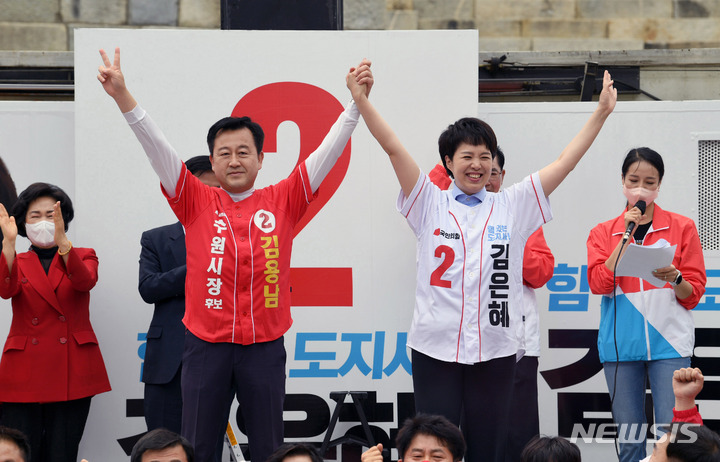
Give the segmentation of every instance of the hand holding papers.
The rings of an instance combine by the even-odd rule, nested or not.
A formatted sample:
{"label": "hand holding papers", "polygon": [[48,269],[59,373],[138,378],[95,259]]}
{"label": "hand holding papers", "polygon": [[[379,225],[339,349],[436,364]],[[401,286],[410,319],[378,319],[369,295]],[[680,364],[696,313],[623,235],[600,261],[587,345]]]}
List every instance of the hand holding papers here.
{"label": "hand holding papers", "polygon": [[630,244],[618,264],[617,273],[618,276],[640,277],[656,287],[663,287],[667,282],[658,278],[653,275],[653,270],[671,265],[677,245],[671,246],[666,240],[662,239],[654,244],[645,246],[641,246],[636,244]]}

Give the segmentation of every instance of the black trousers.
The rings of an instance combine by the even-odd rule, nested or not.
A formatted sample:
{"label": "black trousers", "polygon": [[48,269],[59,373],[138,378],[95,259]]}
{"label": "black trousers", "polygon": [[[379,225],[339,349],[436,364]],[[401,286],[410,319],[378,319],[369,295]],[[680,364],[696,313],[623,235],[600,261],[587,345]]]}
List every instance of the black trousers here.
{"label": "black trousers", "polygon": [[510,412],[510,421],[506,462],[519,462],[522,451],[526,444],[535,436],[539,434],[538,385],[538,357],[524,356],[516,365],[514,384]]}
{"label": "black trousers", "polygon": [[78,462],[78,449],[84,430],[89,412],[91,397],[81,399],[61,402],[41,403],[1,403],[0,408],[0,424],[20,430],[28,437],[31,449],[30,462]]}
{"label": "black trousers", "polygon": [[466,462],[505,462],[505,449],[508,429],[510,400],[515,366],[515,355],[470,365],[441,361],[412,350],[412,371],[416,412],[421,413],[442,415],[462,429],[467,445]]}
{"label": "black trousers", "polygon": [[195,461],[200,462],[212,462],[218,445],[224,435],[233,398],[236,394],[242,410],[252,462],[264,462],[272,452],[282,444],[284,435],[283,408],[285,393],[285,372],[286,354],[282,337],[274,341],[245,345],[205,342],[187,331],[184,348],[182,378],[183,411],[182,422],[182,435],[188,439],[195,449]]}

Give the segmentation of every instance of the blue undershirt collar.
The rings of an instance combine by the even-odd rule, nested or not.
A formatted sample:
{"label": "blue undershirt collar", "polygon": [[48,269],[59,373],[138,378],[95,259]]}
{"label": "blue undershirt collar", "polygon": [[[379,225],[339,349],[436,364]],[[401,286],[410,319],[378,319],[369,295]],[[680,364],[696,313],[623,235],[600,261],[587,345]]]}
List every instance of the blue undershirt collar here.
{"label": "blue undershirt collar", "polygon": [[479,192],[472,195],[468,195],[462,192],[453,181],[452,194],[456,201],[460,203],[468,206],[473,207],[481,203],[485,198],[487,191],[483,187]]}

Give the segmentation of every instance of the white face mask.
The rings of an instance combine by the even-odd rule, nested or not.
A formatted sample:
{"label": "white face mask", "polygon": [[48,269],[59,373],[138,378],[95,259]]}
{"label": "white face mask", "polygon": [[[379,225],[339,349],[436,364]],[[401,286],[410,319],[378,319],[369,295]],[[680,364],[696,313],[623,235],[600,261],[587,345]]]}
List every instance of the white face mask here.
{"label": "white face mask", "polygon": [[650,190],[645,188],[639,187],[627,189],[625,185],[623,185],[623,193],[627,199],[629,204],[633,206],[640,200],[646,201],[646,205],[652,204],[657,197],[660,189]]}
{"label": "white face mask", "polygon": [[43,248],[47,248],[55,246],[55,229],[54,222],[50,221],[42,220],[32,224],[25,223],[25,227],[27,236],[31,243],[37,247]]}

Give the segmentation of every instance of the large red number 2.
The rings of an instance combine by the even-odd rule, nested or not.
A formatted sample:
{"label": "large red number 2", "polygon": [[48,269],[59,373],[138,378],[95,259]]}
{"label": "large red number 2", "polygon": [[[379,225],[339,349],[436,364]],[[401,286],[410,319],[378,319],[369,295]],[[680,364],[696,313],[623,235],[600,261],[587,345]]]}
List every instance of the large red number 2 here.
{"label": "large red number 2", "polygon": [[435,250],[435,257],[440,258],[444,255],[444,258],[436,270],[431,274],[430,283],[431,285],[445,288],[451,288],[453,282],[441,278],[447,270],[452,264],[455,258],[455,252],[451,247],[444,245],[440,245]]}
{"label": "large red number 2", "polygon": [[[303,161],[319,146],[331,127],[343,110],[342,104],[330,93],[313,85],[295,82],[277,82],[258,87],[241,98],[232,111],[232,115],[238,117],[248,115],[262,126],[265,132],[264,152],[277,152],[277,130],[281,123],[292,120],[298,127],[300,132],[300,150],[297,164]],[[324,180],[316,198],[310,205],[304,216],[294,228],[295,237],[323,207],[335,193],[346,174],[349,165],[351,148],[349,142],[335,165]]]}
{"label": "large red number 2", "polygon": [[[281,123],[292,120],[298,127],[300,132],[300,150],[296,165],[303,161],[318,147],[333,124],[343,110],[343,106],[333,95],[322,89],[309,84],[294,82],[277,82],[258,87],[242,97],[231,112],[234,117],[248,115],[262,126],[266,134],[264,148],[265,152],[277,152],[277,130]],[[334,267],[327,268],[320,267],[304,268],[290,267],[291,301],[292,306],[353,306],[352,268]],[[348,169],[351,148],[349,142],[340,157],[319,188],[318,194],[294,229],[295,237],[330,199],[339,187]]]}

